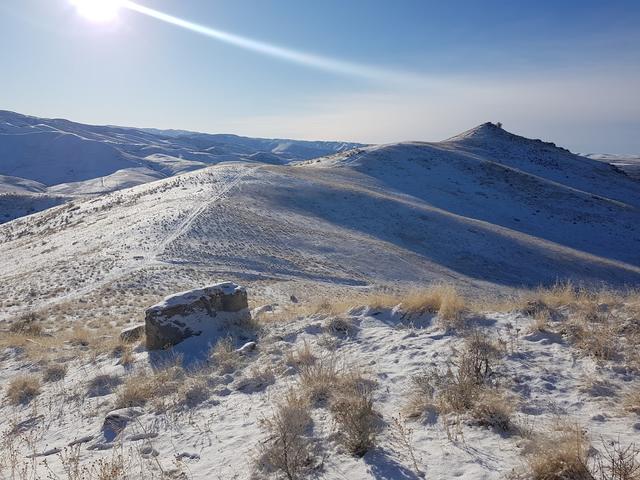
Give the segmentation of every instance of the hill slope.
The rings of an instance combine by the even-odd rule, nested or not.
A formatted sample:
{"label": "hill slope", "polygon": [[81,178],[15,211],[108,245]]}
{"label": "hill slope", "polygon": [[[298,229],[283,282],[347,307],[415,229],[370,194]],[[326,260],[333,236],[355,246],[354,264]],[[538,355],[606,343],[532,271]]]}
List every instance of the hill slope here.
{"label": "hill slope", "polygon": [[308,285],[337,289],[377,286],[397,287],[434,281],[452,281],[468,289],[530,286],[566,278],[595,283],[640,284],[640,191],[637,183],[606,164],[570,154],[551,145],[519,138],[485,125],[441,143],[409,143],[357,149],[321,159],[289,165],[268,165],[244,162],[227,163],[91,199],[81,200],[0,226],[0,256],[9,259],[0,269],[0,296],[6,300],[0,315],[6,316],[27,308],[108,293],[115,302],[124,290],[155,295],[223,278],[254,286],[274,285],[285,293],[297,288],[309,297]]}

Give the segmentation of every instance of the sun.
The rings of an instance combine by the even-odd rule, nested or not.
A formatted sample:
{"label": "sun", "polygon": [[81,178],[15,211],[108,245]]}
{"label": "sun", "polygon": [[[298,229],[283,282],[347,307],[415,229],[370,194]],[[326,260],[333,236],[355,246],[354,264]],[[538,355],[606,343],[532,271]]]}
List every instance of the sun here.
{"label": "sun", "polygon": [[95,22],[105,23],[115,20],[123,3],[123,0],[71,0],[71,2],[76,8],[79,14],[89,20]]}

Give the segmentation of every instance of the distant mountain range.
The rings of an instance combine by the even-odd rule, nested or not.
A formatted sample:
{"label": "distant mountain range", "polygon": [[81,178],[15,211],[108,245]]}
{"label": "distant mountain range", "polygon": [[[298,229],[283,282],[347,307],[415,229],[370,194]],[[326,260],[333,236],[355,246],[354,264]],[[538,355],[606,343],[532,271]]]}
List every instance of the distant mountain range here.
{"label": "distant mountain range", "polygon": [[0,194],[11,194],[0,199],[0,222],[62,203],[74,196],[99,194],[122,189],[228,161],[242,161],[281,164],[318,157],[350,149],[361,145],[354,143],[251,138],[232,135],[215,135],[175,130],[142,129],[113,126],[92,126],[61,119],[45,119],[0,110]]}

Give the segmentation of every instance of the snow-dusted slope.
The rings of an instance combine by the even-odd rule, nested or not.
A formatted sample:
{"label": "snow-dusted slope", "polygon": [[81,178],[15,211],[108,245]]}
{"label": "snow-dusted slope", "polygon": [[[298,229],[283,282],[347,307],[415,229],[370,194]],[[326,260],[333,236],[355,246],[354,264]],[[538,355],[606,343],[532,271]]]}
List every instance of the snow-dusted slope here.
{"label": "snow-dusted slope", "polygon": [[[0,266],[0,294],[11,306],[0,312],[4,316],[30,305],[46,304],[122,286],[142,292],[169,291],[221,278],[242,283],[294,281],[298,284],[362,287],[376,285],[420,284],[436,280],[453,281],[470,288],[531,286],[563,279],[640,285],[640,193],[637,183],[608,165],[579,157],[551,146],[513,136],[485,125],[469,135],[440,143],[410,143],[364,148],[292,166],[251,163],[227,163],[88,200],[82,200],[0,226],[0,256],[9,259]],[[485,149],[473,136],[484,136]]]}

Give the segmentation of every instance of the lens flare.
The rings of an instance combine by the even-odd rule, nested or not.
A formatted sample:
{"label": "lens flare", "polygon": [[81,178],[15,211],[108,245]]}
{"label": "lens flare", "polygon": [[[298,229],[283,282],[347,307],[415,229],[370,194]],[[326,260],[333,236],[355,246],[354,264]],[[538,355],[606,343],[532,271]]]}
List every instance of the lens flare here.
{"label": "lens flare", "polygon": [[280,46],[227,32],[180,18],[145,6],[130,0],[70,0],[77,10],[79,14],[94,22],[106,22],[113,21],[117,16],[120,10],[126,9],[146,16],[237,47],[308,67],[347,76],[364,78],[376,82],[398,84],[406,86],[425,86],[428,81],[426,77],[414,73],[357,63]]}
{"label": "lens flare", "polygon": [[122,0],[121,6],[130,10],[175,26],[248,50],[290,62],[325,71],[348,76],[364,78],[377,82],[390,83],[418,86],[425,84],[425,77],[417,74],[356,63],[297,50],[260,41],[192,22],[139,4],[129,0]]}
{"label": "lens flare", "polygon": [[116,19],[123,4],[123,0],[71,0],[72,5],[74,5],[78,13],[85,18],[91,21],[101,23],[111,22]]}

